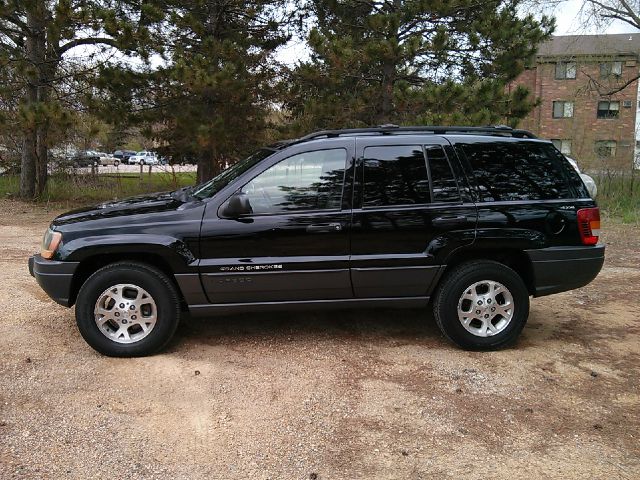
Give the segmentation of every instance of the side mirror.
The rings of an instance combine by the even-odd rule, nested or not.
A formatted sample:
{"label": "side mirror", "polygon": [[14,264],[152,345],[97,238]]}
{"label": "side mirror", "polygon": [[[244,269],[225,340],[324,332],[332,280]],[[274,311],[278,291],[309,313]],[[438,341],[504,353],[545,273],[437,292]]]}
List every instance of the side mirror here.
{"label": "side mirror", "polygon": [[253,213],[253,211],[246,193],[240,192],[236,192],[224,203],[221,206],[219,211],[222,218],[235,219],[244,215],[249,215]]}

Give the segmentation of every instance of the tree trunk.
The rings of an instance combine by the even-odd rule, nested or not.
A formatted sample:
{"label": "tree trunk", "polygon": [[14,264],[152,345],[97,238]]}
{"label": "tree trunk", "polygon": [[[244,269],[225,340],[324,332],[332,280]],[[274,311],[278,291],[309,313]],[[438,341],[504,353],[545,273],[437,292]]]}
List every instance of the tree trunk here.
{"label": "tree trunk", "polygon": [[205,151],[200,153],[197,164],[197,183],[202,183],[212,178],[214,171],[214,159],[209,152]]}
{"label": "tree trunk", "polygon": [[42,100],[41,95],[47,91],[43,89],[42,70],[45,66],[46,54],[46,32],[45,28],[46,6],[44,2],[39,0],[33,8],[27,9],[26,14],[27,23],[29,30],[25,44],[26,57],[33,68],[28,71],[27,78],[26,92],[23,101],[25,108],[29,115],[28,124],[24,130],[20,185],[20,196],[24,198],[32,198],[43,192],[47,171],[47,145],[46,138],[48,130],[42,118],[42,113],[38,111],[38,105]]}
{"label": "tree trunk", "polygon": [[383,72],[381,100],[379,111],[376,120],[377,124],[380,125],[389,123],[392,117],[393,103],[393,91],[395,82],[396,66],[390,61],[386,61],[382,68]]}
{"label": "tree trunk", "polygon": [[35,195],[37,197],[41,196],[44,192],[48,176],[48,143],[47,145],[48,137],[48,120],[44,120],[42,124],[38,125],[36,132],[36,141],[37,151]]}
{"label": "tree trunk", "polygon": [[19,193],[22,198],[32,199],[35,195],[36,179],[37,142],[37,138],[34,129],[29,129],[24,132],[21,162],[20,185],[20,189]]}

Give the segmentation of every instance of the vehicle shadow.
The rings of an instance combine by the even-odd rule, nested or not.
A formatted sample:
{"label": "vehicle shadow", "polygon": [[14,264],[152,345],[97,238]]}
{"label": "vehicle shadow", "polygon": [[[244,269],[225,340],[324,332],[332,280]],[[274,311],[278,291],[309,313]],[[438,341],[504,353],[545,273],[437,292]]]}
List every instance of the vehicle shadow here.
{"label": "vehicle shadow", "polygon": [[422,344],[427,343],[446,343],[436,324],[430,309],[361,309],[355,310],[312,311],[249,313],[201,318],[196,318],[185,315],[171,344],[169,349],[180,348],[181,344],[192,343],[216,344],[269,341],[327,341],[350,342],[361,340],[368,342],[394,342]]}

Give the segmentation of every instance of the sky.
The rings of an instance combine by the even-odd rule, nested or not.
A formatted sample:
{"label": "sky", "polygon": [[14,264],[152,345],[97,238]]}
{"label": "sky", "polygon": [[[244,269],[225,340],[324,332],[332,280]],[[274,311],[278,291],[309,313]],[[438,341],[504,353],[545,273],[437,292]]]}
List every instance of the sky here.
{"label": "sky", "polygon": [[560,2],[558,6],[548,11],[556,16],[556,28],[555,35],[597,34],[602,33],[610,34],[623,33],[638,33],[638,30],[623,22],[619,21],[598,27],[593,25],[585,25],[581,18],[580,11],[584,2],[583,0],[568,0]]}
{"label": "sky", "polygon": [[[559,0],[555,6],[550,5],[541,10],[538,4],[534,7],[539,14],[545,13],[556,17],[556,30],[554,35],[600,34],[631,33],[640,33],[638,30],[629,25],[619,21],[614,22],[608,25],[602,25],[598,26],[591,24],[586,24],[584,21],[585,16],[580,13],[585,0]],[[293,65],[299,61],[308,59],[308,51],[303,41],[299,39],[294,39],[279,51],[277,57],[286,64]]]}

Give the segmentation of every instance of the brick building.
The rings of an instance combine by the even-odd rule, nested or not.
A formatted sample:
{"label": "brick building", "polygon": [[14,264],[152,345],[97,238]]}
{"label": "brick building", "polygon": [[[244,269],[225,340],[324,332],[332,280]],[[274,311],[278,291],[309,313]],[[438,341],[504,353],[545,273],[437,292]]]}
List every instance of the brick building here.
{"label": "brick building", "polygon": [[559,149],[578,160],[581,166],[588,169],[628,169],[633,164],[637,131],[636,122],[638,107],[638,81],[634,79],[640,72],[640,34],[619,34],[615,35],[583,35],[554,37],[540,47],[534,66],[526,70],[515,83],[527,86],[532,95],[540,100],[540,104],[518,125],[534,132],[540,137],[553,140]]}

